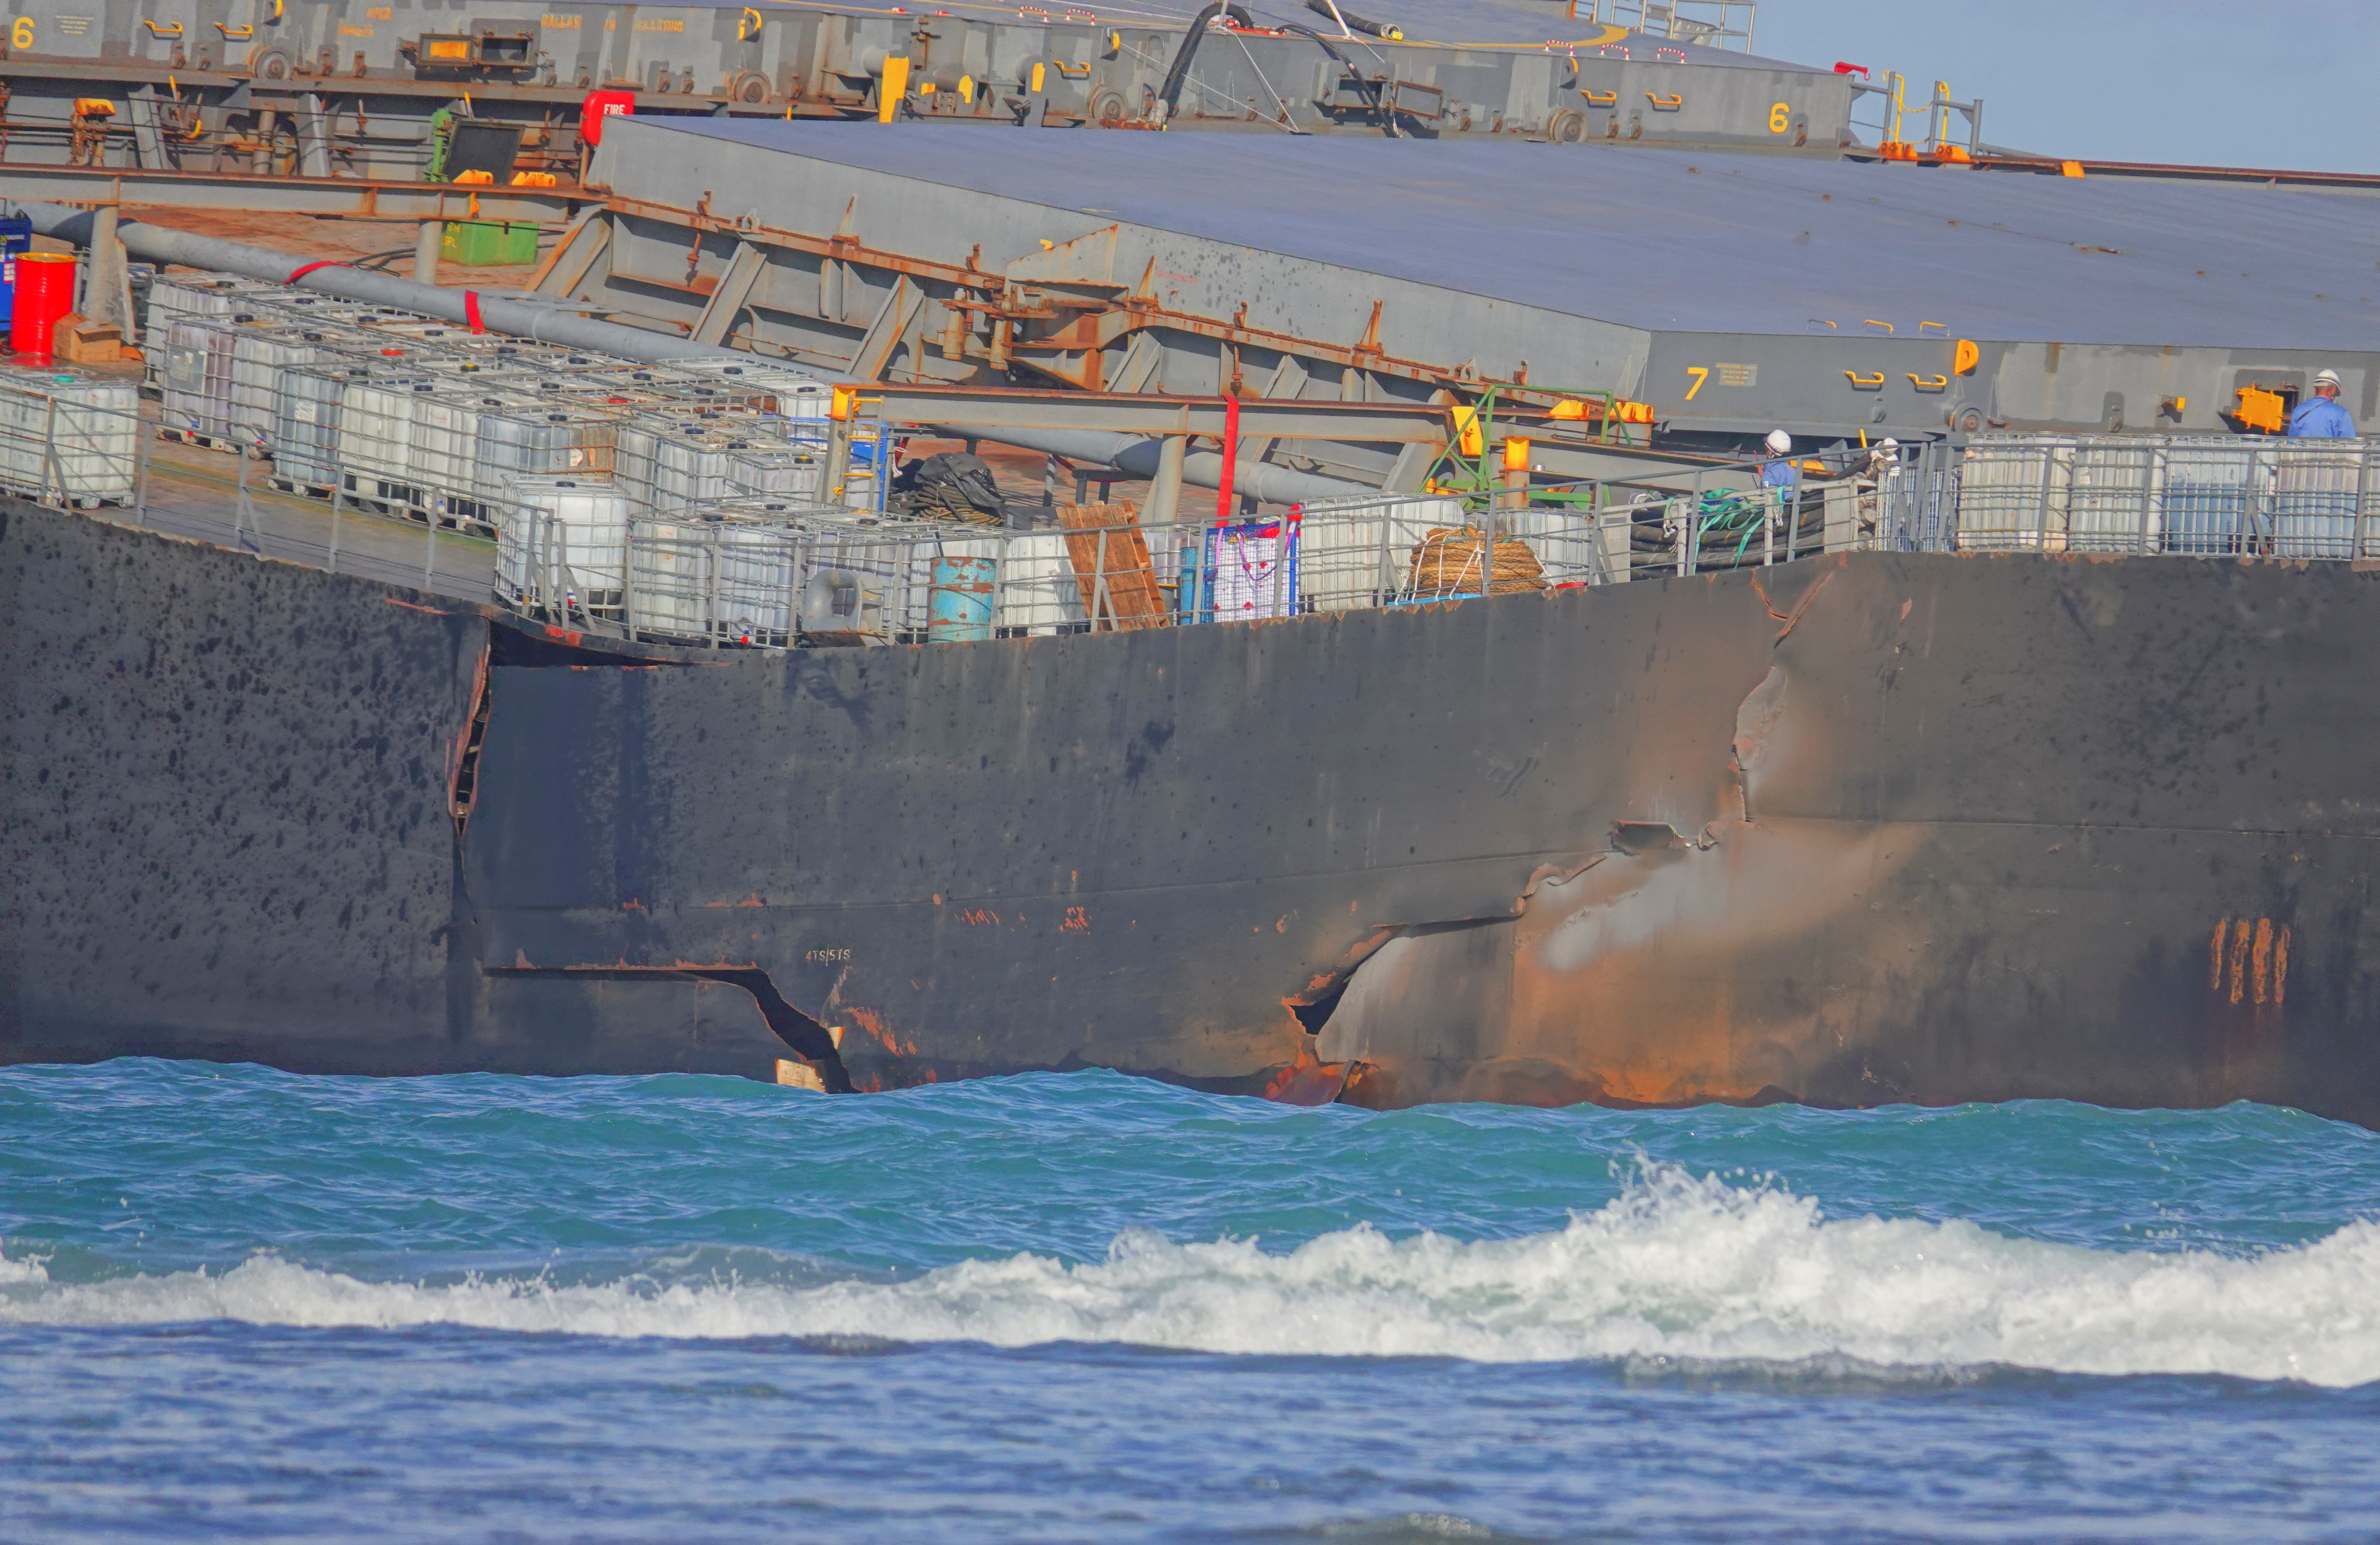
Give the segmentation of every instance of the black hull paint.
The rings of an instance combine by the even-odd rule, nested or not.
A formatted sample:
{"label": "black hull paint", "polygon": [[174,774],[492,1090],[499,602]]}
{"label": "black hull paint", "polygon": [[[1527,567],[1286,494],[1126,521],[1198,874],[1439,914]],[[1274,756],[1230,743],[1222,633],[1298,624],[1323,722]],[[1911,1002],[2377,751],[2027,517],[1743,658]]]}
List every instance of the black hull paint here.
{"label": "black hull paint", "polygon": [[[1226,1090],[1383,1104],[1460,1098],[1660,1104],[1788,1098],[1839,1104],[2058,1096],[2134,1106],[2263,1099],[2380,1123],[2371,890],[2380,588],[2344,566],[1859,554],[1749,573],[1232,627],[920,647],[640,660],[533,641],[483,610],[16,506],[0,538],[10,671],[0,1060],[82,1060],[137,1052],[363,1072],[714,1070],[768,1078],[783,1057],[868,1089],[1039,1068],[1105,1066]],[[485,736],[468,749],[485,670]]]}

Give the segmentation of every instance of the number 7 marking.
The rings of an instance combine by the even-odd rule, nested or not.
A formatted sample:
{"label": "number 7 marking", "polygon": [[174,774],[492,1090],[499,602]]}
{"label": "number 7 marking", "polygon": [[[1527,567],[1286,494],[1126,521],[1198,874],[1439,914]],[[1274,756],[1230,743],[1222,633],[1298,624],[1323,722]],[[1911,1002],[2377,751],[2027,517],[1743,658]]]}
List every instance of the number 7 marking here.
{"label": "number 7 marking", "polygon": [[1687,367],[1687,373],[1694,378],[1694,384],[1685,395],[1684,401],[1691,402],[1705,383],[1710,373],[1709,367]]}

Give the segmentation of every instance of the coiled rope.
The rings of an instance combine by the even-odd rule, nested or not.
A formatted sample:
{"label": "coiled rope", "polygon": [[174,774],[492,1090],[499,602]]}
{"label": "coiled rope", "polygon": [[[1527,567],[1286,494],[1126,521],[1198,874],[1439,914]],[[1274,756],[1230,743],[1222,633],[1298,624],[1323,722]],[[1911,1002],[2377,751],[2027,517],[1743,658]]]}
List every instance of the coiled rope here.
{"label": "coiled rope", "polygon": [[[1433,528],[1411,549],[1410,585],[1415,599],[1433,599],[1481,594],[1481,562],[1487,543],[1484,533],[1475,528]],[[1544,572],[1535,550],[1520,537],[1500,537],[1495,539],[1491,568],[1487,577],[1488,594],[1504,594],[1546,588]]]}

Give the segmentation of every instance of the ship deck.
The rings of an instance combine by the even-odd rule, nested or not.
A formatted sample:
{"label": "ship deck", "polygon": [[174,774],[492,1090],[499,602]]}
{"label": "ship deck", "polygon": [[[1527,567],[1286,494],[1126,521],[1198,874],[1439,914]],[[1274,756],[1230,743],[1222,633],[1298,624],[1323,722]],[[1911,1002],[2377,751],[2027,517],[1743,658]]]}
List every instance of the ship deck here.
{"label": "ship deck", "polygon": [[839,212],[856,196],[856,226],[869,245],[964,260],[977,242],[987,268],[1119,224],[1360,276],[1393,280],[1641,330],[1788,335],[1861,331],[1872,317],[1904,336],[1942,328],[1954,337],[2182,346],[2380,350],[2380,281],[2366,254],[2380,239],[2380,198],[2326,189],[2009,175],[1674,150],[1586,155],[1559,145],[1272,136],[990,134],[935,125],[890,135],[872,126],[684,117],[636,120],[605,169],[616,192],[676,203],[697,164],[713,212],[779,223],[806,200]]}

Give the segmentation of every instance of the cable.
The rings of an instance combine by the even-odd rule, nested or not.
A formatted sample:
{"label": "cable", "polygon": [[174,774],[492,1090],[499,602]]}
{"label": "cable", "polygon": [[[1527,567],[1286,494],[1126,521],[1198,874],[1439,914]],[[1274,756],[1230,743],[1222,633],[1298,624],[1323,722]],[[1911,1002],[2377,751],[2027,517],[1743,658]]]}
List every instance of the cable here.
{"label": "cable", "polygon": [[1278,30],[1283,32],[1305,37],[1317,43],[1355,80],[1358,90],[1367,97],[1386,136],[1392,139],[1403,137],[1395,125],[1393,112],[1387,108],[1379,83],[1369,80],[1339,49],[1334,42],[1312,29],[1293,24],[1285,24]]}

